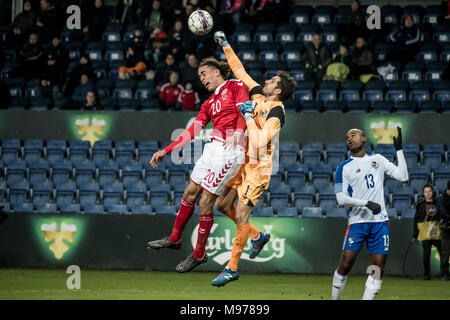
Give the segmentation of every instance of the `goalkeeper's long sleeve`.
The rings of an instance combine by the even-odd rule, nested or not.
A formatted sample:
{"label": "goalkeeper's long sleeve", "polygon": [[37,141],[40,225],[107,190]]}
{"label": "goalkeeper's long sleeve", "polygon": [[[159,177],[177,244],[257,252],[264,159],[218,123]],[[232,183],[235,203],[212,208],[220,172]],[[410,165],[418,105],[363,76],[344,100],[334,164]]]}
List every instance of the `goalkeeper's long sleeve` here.
{"label": "goalkeeper's long sleeve", "polygon": [[169,154],[174,150],[180,149],[181,148],[193,139],[203,128],[203,127],[199,122],[195,121],[194,121],[189,128],[184,131],[177,139],[164,149],[165,150],[167,154]]}
{"label": "goalkeeper's long sleeve", "polygon": [[242,81],[247,87],[250,90],[257,86],[259,86],[259,84],[252,79],[250,75],[246,72],[244,67],[238,57],[235,53],[231,46],[228,46],[223,48],[224,53],[232,71],[236,77],[238,79]]}

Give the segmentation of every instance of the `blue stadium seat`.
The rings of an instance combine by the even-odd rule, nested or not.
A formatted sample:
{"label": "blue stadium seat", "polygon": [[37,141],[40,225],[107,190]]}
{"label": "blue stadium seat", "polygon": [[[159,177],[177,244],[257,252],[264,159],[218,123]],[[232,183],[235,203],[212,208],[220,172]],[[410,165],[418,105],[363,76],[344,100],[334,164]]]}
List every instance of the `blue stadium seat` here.
{"label": "blue stadium seat", "polygon": [[297,210],[301,211],[306,207],[310,207],[312,206],[315,199],[315,190],[314,186],[308,185],[310,186],[301,186],[297,187],[294,191],[294,203]]}
{"label": "blue stadium seat", "polygon": [[389,100],[384,100],[382,101],[374,101],[371,108],[371,111],[379,113],[391,113],[394,107],[394,102]]}
{"label": "blue stadium seat", "polygon": [[393,145],[394,144],[379,144],[375,147],[374,152],[377,153],[378,153],[385,157],[390,161],[393,162],[396,156],[396,151]]}
{"label": "blue stadium seat", "polygon": [[21,143],[20,139],[3,139],[2,144],[1,152],[1,156],[2,160],[6,163],[13,160],[17,160],[20,158],[22,154],[21,149]]}
{"label": "blue stadium seat", "polygon": [[154,209],[155,209],[161,206],[167,205],[167,203],[170,199],[170,195],[171,191],[170,185],[166,184],[160,184],[162,185],[151,186],[150,189],[150,203]]}
{"label": "blue stadium seat", "polygon": [[335,207],[336,208],[329,207],[331,208],[325,209],[327,218],[347,218],[347,209],[343,208],[339,208]]}
{"label": "blue stadium seat", "polygon": [[104,205],[108,213],[113,214],[128,214],[129,212],[128,208],[126,205],[122,204],[113,204],[106,206]]}
{"label": "blue stadium seat", "polygon": [[42,139],[32,139],[30,140],[25,140],[24,143],[24,160],[25,160],[30,163],[32,162],[39,161],[44,153],[44,143]]}
{"label": "blue stadium seat", "polygon": [[438,42],[442,45],[444,45],[450,43],[450,27],[446,24],[438,24],[434,27],[433,40]]}
{"label": "blue stadium seat", "polygon": [[326,162],[334,168],[336,168],[340,163],[346,159],[348,151],[347,152],[347,147],[345,143],[331,143],[326,145]]}
{"label": "blue stadium seat", "polygon": [[36,206],[36,212],[41,213],[45,213],[56,214],[59,212],[55,203],[43,203]]}
{"label": "blue stadium seat", "polygon": [[295,35],[297,30],[297,26],[294,24],[281,24],[276,30],[275,41],[279,42],[284,48],[287,44],[294,43],[296,39]]}
{"label": "blue stadium seat", "polygon": [[139,183],[135,184],[129,185],[125,188],[127,188],[126,196],[126,200],[125,201],[129,208],[131,209],[131,207],[138,205],[143,205],[146,203],[147,197],[147,187],[145,183]]}
{"label": "blue stadium seat", "polygon": [[64,160],[66,154],[67,146],[67,142],[64,140],[47,140],[46,147],[46,156],[48,161],[51,162],[58,160]]}
{"label": "blue stadium seat", "polygon": [[74,140],[70,142],[69,149],[69,158],[73,163],[77,162],[84,161],[89,158],[90,150],[90,145],[88,141],[76,140]]}
{"label": "blue stadium seat", "polygon": [[18,183],[19,182],[24,181],[27,177],[27,169],[26,162],[22,160],[15,160],[7,163],[6,168],[6,179],[8,184]]}
{"label": "blue stadium seat", "polygon": [[403,183],[395,179],[388,176],[387,175],[384,181],[386,187],[388,188],[389,192],[394,192],[398,189],[403,187]]}
{"label": "blue stadium seat", "polygon": [[384,95],[385,83],[383,80],[372,80],[366,84],[365,88],[363,92],[363,100],[368,101],[372,104],[376,101],[381,101],[384,99]]}
{"label": "blue stadium seat", "polygon": [[52,175],[51,173],[53,184],[58,185],[63,184],[69,182],[72,177],[73,167],[71,162],[62,160],[63,161],[57,161],[51,162],[51,169]]}
{"label": "blue stadium seat", "polygon": [[106,211],[103,205],[91,204],[86,204],[85,206],[81,205],[83,211],[87,214],[105,214],[106,212]]}
{"label": "blue stadium seat", "polygon": [[322,110],[323,106],[323,104],[321,101],[315,100],[311,101],[307,100],[304,100],[300,102],[300,107],[302,112],[314,113],[318,113]]}
{"label": "blue stadium seat", "polygon": [[404,69],[402,75],[402,80],[411,82],[418,81],[422,80],[424,67],[423,63],[415,61],[416,62],[409,62],[405,64]]}
{"label": "blue stadium seat", "polygon": [[[257,43],[269,42],[273,42],[273,30],[256,30],[253,36],[253,41]],[[257,28],[261,26],[262,25],[258,25]]]}
{"label": "blue stadium seat", "polygon": [[98,164],[102,162],[107,161],[112,158],[113,149],[112,145],[112,141],[108,140],[96,140],[94,144],[92,150],[92,160],[97,164]]}
{"label": "blue stadium seat", "polygon": [[151,206],[155,209],[155,213],[158,214],[167,214],[176,215],[177,213],[175,206],[171,205],[160,205],[155,207],[154,205]]}
{"label": "blue stadium seat", "polygon": [[[74,60],[79,60],[79,59],[81,55],[81,50],[83,46],[83,43],[79,41],[70,41],[72,42],[68,42],[64,43],[64,45],[67,49],[69,54],[69,59],[73,61]],[[63,40],[64,42],[64,37]]]}
{"label": "blue stadium seat", "polygon": [[55,185],[55,201],[59,207],[65,204],[71,203],[75,200],[77,193],[77,189],[75,183],[71,182],[67,182],[69,183],[59,184],[61,185]]}
{"label": "blue stadium seat", "polygon": [[75,172],[74,179],[76,183],[78,186],[92,182],[94,180],[96,173],[96,166],[94,162],[86,160],[87,161],[79,162],[75,163],[74,168],[75,166]]}
{"label": "blue stadium seat", "polygon": [[135,184],[141,181],[143,172],[141,163],[137,162],[138,163],[133,163],[121,164],[122,180],[123,184],[126,186],[131,184]]}
{"label": "blue stadium seat", "polygon": [[381,15],[383,18],[383,22],[386,24],[395,25],[399,24],[400,20],[400,16],[402,12],[402,7],[401,7],[397,5],[384,5],[381,9]]}
{"label": "blue stadium seat", "polygon": [[159,150],[159,146],[158,141],[142,141],[138,142],[138,153],[139,153],[138,157],[138,161],[146,163],[150,161],[152,155]]}
{"label": "blue stadium seat", "polygon": [[337,207],[337,202],[334,187],[329,185],[328,185],[321,187],[319,190],[318,201],[319,199],[319,205],[322,209],[326,210],[330,208],[334,208]]}
{"label": "blue stadium seat", "polygon": [[29,99],[35,97],[40,97],[41,94],[40,85],[39,79],[31,79],[26,83],[25,92],[27,98]]}
{"label": "blue stadium seat", "polygon": [[102,80],[107,78],[108,77],[109,65],[107,61],[103,60],[93,60],[92,63],[93,66],[95,71],[95,75],[97,78],[97,82],[98,84],[98,80]]}
{"label": "blue stadium seat", "polygon": [[414,191],[413,187],[403,187],[395,190],[392,195],[392,206],[401,212],[405,209],[409,209],[411,206],[412,201],[414,198]]}
{"label": "blue stadium seat", "polygon": [[306,46],[308,43],[312,42],[313,35],[319,33],[320,33],[320,26],[316,24],[310,23],[306,23],[308,24],[303,24],[299,27],[300,29],[297,40],[301,42]]}
{"label": "blue stadium seat", "polygon": [[346,102],[353,101],[359,101],[360,99],[360,91],[362,87],[362,83],[358,80],[344,80],[341,85],[342,89],[340,93],[340,99],[346,101]]}
{"label": "blue stadium seat", "polygon": [[388,88],[386,94],[386,100],[393,101],[391,102],[397,103],[401,101],[406,101],[407,96],[406,91],[408,90],[409,86],[408,82],[403,80],[395,80],[388,83]]}
{"label": "blue stadium seat", "polygon": [[307,180],[308,180],[309,172],[308,166],[304,165],[292,165],[288,167],[287,168],[287,183],[294,189],[305,185]]}
{"label": "blue stadium seat", "polygon": [[98,78],[96,87],[97,91],[97,98],[103,100],[103,99],[107,99],[111,97],[111,92],[113,85],[113,81],[110,79],[99,79]]}
{"label": "blue stadium seat", "polygon": [[309,23],[311,18],[314,11],[314,9],[309,5],[295,5],[290,16],[290,23],[298,25],[298,26]]}
{"label": "blue stadium seat", "polygon": [[420,145],[418,144],[408,143],[404,143],[403,146],[403,151],[407,165],[408,168],[413,166],[417,166],[420,158]]}
{"label": "blue stadium seat", "polygon": [[398,219],[399,217],[398,218],[398,213],[396,209],[394,208],[386,208],[387,214],[388,212],[388,217],[391,219]]}
{"label": "blue stadium seat", "polygon": [[298,211],[296,207],[282,207],[284,208],[280,208],[277,212],[277,216],[280,217],[298,217]]}
{"label": "blue stadium seat", "polygon": [[347,105],[345,101],[339,100],[328,100],[330,101],[325,101],[323,105],[323,112],[328,113],[341,113],[345,111]]}
{"label": "blue stadium seat", "polygon": [[411,166],[413,167],[408,167],[409,179],[409,185],[413,187],[415,193],[421,194],[423,189],[424,185],[430,182],[430,170],[428,166]]}
{"label": "blue stadium seat", "polygon": [[176,185],[184,185],[186,182],[188,177],[189,171],[189,166],[180,164],[179,165],[173,164],[169,164],[168,169],[168,180],[169,184],[173,186]]}
{"label": "blue stadium seat", "polygon": [[113,183],[115,184],[105,185],[103,188],[103,193],[102,191],[103,199],[103,203],[105,207],[116,204],[120,204],[122,202],[124,190],[124,185],[121,183]]}
{"label": "blue stadium seat", "polygon": [[7,86],[9,93],[10,97],[22,97],[24,96],[23,91],[25,84],[25,80],[21,78],[14,78],[12,79],[6,79],[5,81],[5,85]]}
{"label": "blue stadium seat", "polygon": [[441,165],[445,156],[445,152],[444,145],[442,144],[427,144],[423,146],[423,163],[424,165],[428,165],[432,167],[436,167]]}
{"label": "blue stadium seat", "polygon": [[45,182],[37,183],[33,183],[32,186],[32,201],[35,206],[45,203],[51,202],[53,193],[53,185],[51,182],[47,181]]}
{"label": "blue stadium seat", "polygon": [[295,100],[302,102],[303,101],[312,101],[313,99],[315,84],[316,83],[312,80],[307,80],[299,82],[295,89],[294,96]]}
{"label": "blue stadium seat", "polygon": [[336,44],[337,44],[338,40],[338,28],[336,24],[327,24],[322,26],[322,37],[323,43],[329,46]]}
{"label": "blue stadium seat", "polygon": [[11,211],[11,208],[9,203],[5,202],[1,203],[0,204],[0,208],[3,212],[8,213],[12,212]]}
{"label": "blue stadium seat", "polygon": [[323,102],[333,100],[337,100],[337,90],[339,87],[339,82],[330,80],[324,80],[320,82],[319,87],[317,93],[317,99]]}
{"label": "blue stadium seat", "polygon": [[438,58],[438,54],[439,46],[437,43],[433,42],[429,43],[426,43],[422,45],[418,54],[418,60],[428,65],[428,64],[433,62],[437,62]]}
{"label": "blue stadium seat", "polygon": [[123,64],[124,56],[123,49],[123,45],[120,41],[115,45],[109,45],[106,47],[105,54],[105,59],[110,65],[112,70],[113,68],[113,62],[117,62],[120,61],[120,64],[125,65]]}
{"label": "blue stadium seat", "polygon": [[115,83],[115,86],[113,90],[113,96],[118,102],[124,99],[131,99],[135,96],[133,92],[135,83],[133,80],[122,79],[117,79]]}
{"label": "blue stadium seat", "polygon": [[153,80],[142,80],[137,82],[136,83],[135,98],[139,100],[141,103],[145,101],[146,100],[157,97],[158,93],[153,84]]}
{"label": "blue stadium seat", "polygon": [[285,143],[280,143],[279,156],[280,165],[287,166],[298,163],[297,162],[297,157],[299,154],[299,147],[298,143],[288,142],[283,142]]}
{"label": "blue stadium seat", "polygon": [[301,216],[302,218],[306,217],[319,218],[323,218],[323,215],[322,208],[318,207],[305,207],[301,212]]}
{"label": "blue stadium seat", "polygon": [[61,214],[80,214],[81,212],[81,208],[80,204],[76,203],[67,203],[65,204],[64,204],[59,207]]}
{"label": "blue stadium seat", "polygon": [[34,212],[33,205],[32,203],[25,203],[19,202],[21,203],[11,203],[11,205],[13,209],[14,212],[27,213],[32,213]]}
{"label": "blue stadium seat", "polygon": [[434,85],[434,91],[433,98],[441,103],[445,102],[450,101],[450,81],[446,80],[441,80],[443,81],[436,82]]}
{"label": "blue stadium seat", "polygon": [[415,214],[415,209],[413,208],[404,208],[400,210],[401,218],[404,219],[413,219]]}
{"label": "blue stadium seat", "polygon": [[30,110],[39,111],[45,111],[49,110],[51,105],[52,105],[52,101],[50,98],[38,96],[39,97],[31,97],[29,98]]}
{"label": "blue stadium seat", "polygon": [[426,7],[423,17],[423,23],[434,25],[437,25],[438,23],[438,19],[441,15],[442,14],[441,11],[442,10],[440,5],[430,5]]}
{"label": "blue stadium seat", "polygon": [[10,204],[14,206],[15,205],[26,202],[28,198],[29,194],[30,184],[28,181],[22,181],[16,183],[10,184],[9,200]]}
{"label": "blue stadium seat", "polygon": [[24,97],[12,97],[12,98],[8,106],[8,109],[13,110],[24,110],[25,108],[28,104],[27,99]]}
{"label": "blue stadium seat", "polygon": [[315,9],[315,11],[312,17],[312,22],[321,26],[322,27],[327,24],[331,24],[333,20],[333,15],[336,9],[332,6],[326,5],[318,5]]}
{"label": "blue stadium seat", "polygon": [[301,150],[301,155],[302,163],[309,166],[313,165],[320,164],[322,158],[323,152],[323,147],[322,143],[318,142],[310,142],[312,143],[308,143],[304,144]]}
{"label": "blue stadium seat", "polygon": [[163,182],[166,172],[165,166],[163,166],[158,165],[158,167],[154,168],[150,167],[150,166],[146,167],[145,172],[145,183],[149,186],[155,186],[163,183]]}
{"label": "blue stadium seat", "polygon": [[269,186],[270,198],[270,203],[274,210],[277,211],[282,208],[288,206],[289,200],[291,196],[291,189],[289,185],[282,184],[274,187]]}
{"label": "blue stadium seat", "polygon": [[312,181],[310,182],[317,187],[322,187],[327,185],[332,181],[333,175],[333,170],[332,166],[328,165],[315,165],[310,168],[311,170],[312,175],[311,177]]}
{"label": "blue stadium seat", "polygon": [[433,84],[437,83],[442,80],[442,75],[444,72],[447,65],[447,63],[445,62],[439,62],[435,63],[430,63],[427,67],[427,69],[425,73],[425,78],[427,81],[431,81]]}
{"label": "blue stadium seat", "polygon": [[450,44],[444,44],[441,46],[440,61],[445,63],[450,61]]}
{"label": "blue stadium seat", "polygon": [[435,167],[433,171],[434,171],[433,184],[436,188],[442,192],[447,189],[447,184],[450,179],[450,166],[438,166],[436,167]]}
{"label": "blue stadium seat", "polygon": [[0,181],[0,205],[4,205],[2,203],[6,201],[7,199],[7,189],[6,182],[4,181]]}
{"label": "blue stadium seat", "polygon": [[153,211],[152,206],[148,205],[133,205],[132,207],[131,205],[130,212],[133,214],[148,214],[152,215],[154,214]]}
{"label": "blue stadium seat", "polygon": [[262,49],[258,55],[259,60],[263,62],[266,67],[270,66],[271,63],[274,63],[279,61],[279,56],[277,50],[273,49],[264,49],[263,51]]}
{"label": "blue stadium seat", "polygon": [[254,217],[273,217],[274,215],[274,209],[272,206],[264,207],[258,207],[258,206],[253,209],[253,213],[252,213]]}
{"label": "blue stadium seat", "polygon": [[370,102],[368,101],[349,101],[347,104],[347,112],[350,113],[366,113],[370,108]]}
{"label": "blue stadium seat", "polygon": [[422,103],[422,102],[431,100],[431,96],[430,92],[432,88],[432,82],[428,81],[419,81],[411,83],[410,98],[410,100],[418,103]]}
{"label": "blue stadium seat", "polygon": [[107,162],[103,162],[99,163],[98,168],[98,180],[99,184],[103,187],[104,185],[111,184],[115,183],[119,175],[119,165],[117,162],[111,161],[105,161]]}
{"label": "blue stadium seat", "polygon": [[88,183],[84,183],[79,186],[79,202],[81,206],[84,206],[88,204],[96,204],[100,196],[100,187],[98,183],[96,182],[92,182]]}
{"label": "blue stadium seat", "polygon": [[111,23],[109,24],[108,24],[105,30],[102,35],[102,40],[105,42],[116,42],[121,41],[121,36],[122,28],[123,28],[122,24],[116,23]]}
{"label": "blue stadium seat", "polygon": [[103,42],[99,42],[93,41],[92,42],[88,42],[84,51],[85,55],[86,53],[92,61],[98,60],[102,60],[103,58],[103,54],[104,46]]}

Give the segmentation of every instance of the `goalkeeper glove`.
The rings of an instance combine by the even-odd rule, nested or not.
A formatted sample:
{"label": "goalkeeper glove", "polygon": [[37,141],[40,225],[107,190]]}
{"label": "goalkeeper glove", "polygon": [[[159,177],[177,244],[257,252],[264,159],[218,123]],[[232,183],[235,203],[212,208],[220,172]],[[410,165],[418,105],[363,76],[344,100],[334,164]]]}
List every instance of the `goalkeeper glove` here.
{"label": "goalkeeper glove", "polygon": [[366,207],[370,209],[374,215],[379,214],[381,211],[381,206],[377,203],[370,201],[368,201],[366,205]]}
{"label": "goalkeeper glove", "polygon": [[399,127],[397,127],[398,134],[397,137],[393,137],[393,143],[396,150],[397,151],[402,150],[402,137],[401,128]]}
{"label": "goalkeeper glove", "polygon": [[214,33],[214,41],[219,45],[224,48],[229,46],[229,43],[228,43],[224,32],[222,31],[218,31]]}
{"label": "goalkeeper glove", "polygon": [[243,116],[246,122],[247,122],[253,119],[253,117],[252,115],[255,107],[253,102],[249,100],[243,103],[239,106],[239,109]]}

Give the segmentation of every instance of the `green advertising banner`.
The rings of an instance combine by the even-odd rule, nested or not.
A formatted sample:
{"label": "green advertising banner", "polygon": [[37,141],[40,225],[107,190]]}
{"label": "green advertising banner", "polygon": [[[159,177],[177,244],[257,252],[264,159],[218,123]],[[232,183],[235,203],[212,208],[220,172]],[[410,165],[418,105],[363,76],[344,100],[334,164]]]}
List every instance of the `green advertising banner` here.
{"label": "green advertising banner", "polygon": [[[187,225],[183,235],[183,247],[179,250],[162,250],[156,251],[147,249],[146,243],[151,240],[159,239],[170,234],[175,219],[174,215],[132,215],[128,214],[108,215],[81,214],[76,215],[26,214],[17,213],[11,215],[0,227],[0,267],[66,267],[73,264],[85,268],[97,269],[174,270],[176,265],[194,250],[197,238],[198,216],[194,215]],[[256,259],[250,260],[248,255],[250,244],[248,242],[239,265],[240,271],[257,272],[303,273],[331,274],[338,265],[347,223],[346,219],[332,218],[258,218],[250,219],[257,229],[271,234],[271,240]],[[421,245],[413,245],[404,256],[410,243],[412,228],[412,219],[390,221],[390,252],[385,274],[398,275],[422,275]],[[198,271],[220,271],[227,263],[231,255],[231,250],[236,231],[235,224],[226,217],[216,216],[207,244],[206,251],[209,258],[207,263],[198,267]],[[369,261],[366,249],[362,249],[352,273],[366,273]],[[436,275],[439,271],[439,256],[434,249],[432,256],[432,270]]]}

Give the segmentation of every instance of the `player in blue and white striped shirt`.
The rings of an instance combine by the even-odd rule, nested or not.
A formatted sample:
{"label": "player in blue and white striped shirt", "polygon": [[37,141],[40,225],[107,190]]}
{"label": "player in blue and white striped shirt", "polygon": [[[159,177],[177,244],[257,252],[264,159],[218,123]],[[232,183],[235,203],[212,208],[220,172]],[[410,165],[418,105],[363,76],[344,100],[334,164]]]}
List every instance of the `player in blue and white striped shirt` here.
{"label": "player in blue and white striped shirt", "polygon": [[349,224],[345,236],[339,268],[334,272],[332,291],[332,300],[338,300],[342,293],[349,273],[363,244],[367,242],[371,265],[379,266],[380,272],[369,275],[365,287],[363,299],[368,300],[373,300],[381,287],[381,279],[389,249],[389,237],[388,218],[384,198],[384,173],[401,182],[408,180],[407,165],[403,154],[401,130],[398,126],[398,136],[393,138],[398,162],[398,167],[380,154],[366,155],[366,144],[367,138],[364,132],[358,129],[350,129],[346,135],[346,143],[351,155],[349,159],[341,163],[336,169],[335,188],[336,196],[338,204],[349,208]]}

